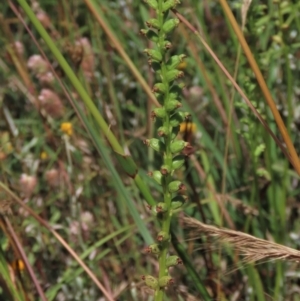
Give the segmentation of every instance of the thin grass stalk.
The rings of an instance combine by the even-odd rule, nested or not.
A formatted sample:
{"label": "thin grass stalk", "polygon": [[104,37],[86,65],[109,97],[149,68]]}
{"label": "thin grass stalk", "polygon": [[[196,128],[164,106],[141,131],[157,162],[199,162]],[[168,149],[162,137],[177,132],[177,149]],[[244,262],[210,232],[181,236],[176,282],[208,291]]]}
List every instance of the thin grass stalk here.
{"label": "thin grass stalk", "polygon": [[[98,35],[96,41],[99,49],[99,53],[100,59],[102,62],[102,66],[103,72],[105,76],[107,79],[107,86],[108,94],[113,105],[113,109],[116,116],[118,131],[118,132],[120,136],[121,145],[124,145],[124,133],[122,116],[119,99],[118,100],[111,74],[111,67],[109,64],[108,55],[104,48],[103,42],[102,35]],[[97,25],[97,29],[99,28]]]}

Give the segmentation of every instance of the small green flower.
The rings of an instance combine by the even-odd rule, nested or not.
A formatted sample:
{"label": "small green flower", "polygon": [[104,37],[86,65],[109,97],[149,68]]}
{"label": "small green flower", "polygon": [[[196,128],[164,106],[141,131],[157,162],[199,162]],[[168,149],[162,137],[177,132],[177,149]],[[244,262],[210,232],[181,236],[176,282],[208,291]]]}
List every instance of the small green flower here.
{"label": "small green flower", "polygon": [[156,207],[156,211],[159,213],[163,213],[168,212],[168,208],[167,204],[166,204],[162,202],[161,202],[159,203],[158,203]]}
{"label": "small green flower", "polygon": [[156,278],[150,275],[144,275],[141,277],[143,281],[144,281],[147,286],[153,289],[156,289],[158,286],[158,282]]}
{"label": "small green flower", "polygon": [[157,117],[162,119],[165,118],[166,114],[166,109],[164,108],[155,108],[152,112],[152,117],[155,117],[153,118]]}
{"label": "small green flower", "polygon": [[148,173],[150,177],[151,176],[159,185],[162,185],[163,177],[162,173],[160,171],[156,170],[157,171],[150,172]]}
{"label": "small green flower", "polygon": [[169,241],[170,237],[169,233],[168,233],[164,231],[160,231],[157,235],[157,241],[162,242],[160,243],[164,242]]}
{"label": "small green flower", "polygon": [[178,18],[173,18],[168,20],[163,24],[162,31],[166,34],[173,30],[173,29],[179,25],[180,21]]}
{"label": "small green flower", "polygon": [[185,147],[189,145],[189,143],[182,140],[177,140],[172,143],[171,144],[170,149],[173,154],[179,153],[179,152],[183,151]]}
{"label": "small green flower", "polygon": [[164,142],[158,139],[154,138],[150,139],[148,139],[144,140],[144,144],[145,144],[153,149],[158,152],[164,152],[165,150],[165,146]]}
{"label": "small green flower", "polygon": [[182,260],[177,256],[175,255],[171,255],[173,256],[169,256],[167,259],[167,264],[166,264],[168,268],[174,266],[181,264],[182,264]]}
{"label": "small green flower", "polygon": [[159,244],[153,244],[149,245],[149,246],[145,248],[145,252],[157,255],[160,254],[161,250],[161,248]]}
{"label": "small green flower", "polygon": [[165,288],[170,285],[174,283],[174,279],[173,281],[172,277],[168,276],[163,276],[165,277],[161,277],[158,282],[159,287],[161,288]]}
{"label": "small green flower", "polygon": [[173,158],[172,163],[172,169],[174,170],[178,169],[182,167],[186,159],[184,155],[177,155],[177,156]]}
{"label": "small green flower", "polygon": [[176,181],[178,180],[174,181],[173,181],[169,183],[168,188],[169,192],[172,193],[178,192],[179,193],[185,192],[186,188],[184,184],[180,181]]}

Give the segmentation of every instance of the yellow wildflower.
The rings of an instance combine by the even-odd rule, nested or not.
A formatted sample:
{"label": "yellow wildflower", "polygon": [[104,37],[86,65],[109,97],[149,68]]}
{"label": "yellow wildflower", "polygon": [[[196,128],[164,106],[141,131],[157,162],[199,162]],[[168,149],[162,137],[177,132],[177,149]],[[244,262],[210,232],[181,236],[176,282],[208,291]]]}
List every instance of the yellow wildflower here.
{"label": "yellow wildflower", "polygon": [[196,124],[192,122],[184,122],[180,124],[180,133],[184,133],[187,132],[191,133],[195,133],[197,129]]}
{"label": "yellow wildflower", "polygon": [[70,136],[74,133],[73,132],[72,124],[68,122],[63,122],[65,123],[62,123],[60,127],[61,131],[68,135],[69,136]]}
{"label": "yellow wildflower", "polygon": [[41,151],[40,157],[43,161],[44,160],[48,158],[48,154],[44,151],[42,153]]}
{"label": "yellow wildflower", "polygon": [[25,267],[23,260],[19,259],[17,260],[16,260],[12,262],[12,266],[13,270],[18,271],[16,270],[20,271],[22,271],[26,268]]}

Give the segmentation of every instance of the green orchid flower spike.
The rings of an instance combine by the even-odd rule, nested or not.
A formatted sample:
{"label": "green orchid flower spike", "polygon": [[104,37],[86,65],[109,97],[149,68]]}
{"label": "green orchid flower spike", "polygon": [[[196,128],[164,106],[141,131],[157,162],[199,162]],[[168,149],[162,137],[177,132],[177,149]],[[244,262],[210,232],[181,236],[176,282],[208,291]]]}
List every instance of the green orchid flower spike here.
{"label": "green orchid flower spike", "polygon": [[183,206],[186,199],[184,195],[185,189],[184,184],[174,178],[174,172],[183,166],[185,158],[181,153],[186,149],[190,147],[189,143],[178,139],[177,137],[181,123],[189,118],[189,114],[178,110],[182,107],[181,100],[181,91],[184,86],[176,81],[183,77],[184,73],[177,69],[179,65],[185,58],[184,54],[170,56],[169,50],[172,46],[168,38],[170,34],[180,23],[179,19],[168,17],[170,10],[180,3],[178,0],[145,0],[151,9],[154,9],[157,17],[149,19],[146,23],[147,28],[141,30],[142,35],[152,41],[155,45],[154,49],[145,49],[144,52],[148,57],[148,62],[156,74],[156,82],[153,87],[153,92],[158,100],[162,107],[154,109],[151,115],[153,120],[158,123],[157,138],[149,138],[144,141],[145,145],[150,147],[163,156],[163,163],[160,169],[148,173],[162,188],[163,194],[156,206],[151,208],[152,212],[155,211],[155,216],[161,221],[161,228],[157,234],[157,243],[146,248],[148,254],[158,257],[159,267],[159,274],[154,276],[143,276],[146,285],[155,290],[155,301],[159,301],[163,300],[165,288],[174,283],[169,273],[169,268],[182,263],[181,259],[174,255],[169,255],[170,238],[171,240],[170,230],[171,220],[174,210],[178,209]]}

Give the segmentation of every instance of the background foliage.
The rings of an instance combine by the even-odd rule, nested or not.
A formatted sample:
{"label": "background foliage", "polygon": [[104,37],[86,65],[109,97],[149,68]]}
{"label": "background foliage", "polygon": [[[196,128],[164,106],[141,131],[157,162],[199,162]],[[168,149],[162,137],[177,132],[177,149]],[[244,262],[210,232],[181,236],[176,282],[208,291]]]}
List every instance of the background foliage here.
{"label": "background foliage", "polygon": [[[77,114],[51,69],[23,25],[12,10],[9,3],[1,3],[0,68],[0,104],[1,108],[0,131],[0,150],[1,182],[16,194],[43,219],[53,227],[84,260],[115,300],[152,300],[139,277],[157,270],[157,262],[142,251],[156,234],[156,225],[145,203],[160,199],[160,189],[146,173],[159,167],[161,162],[143,143],[144,138],[153,137],[154,125],[150,115],[154,105],[130,64],[120,53],[119,46],[125,52],[151,88],[153,84],[153,75],[143,52],[148,42],[138,32],[152,13],[141,0],[99,1],[93,9],[93,1],[30,1],[31,8],[71,67],[126,154],[131,154],[143,186],[139,186],[134,178],[136,171],[132,164],[125,172],[115,148],[107,139],[106,132],[99,125],[92,109],[88,107],[39,34],[22,10],[21,14],[82,115]],[[185,170],[176,176],[188,186],[189,200],[185,207],[185,213],[205,222],[238,230],[295,248],[299,248],[299,178],[288,161],[210,56],[192,33],[181,23],[172,38],[172,53],[185,53],[188,57],[179,68],[185,72],[184,108],[192,113],[193,130],[183,130],[181,134],[190,140],[195,151],[185,165]],[[181,266],[171,271],[176,284],[167,291],[169,300],[209,300],[203,290],[216,300],[300,300],[298,265],[280,261],[255,264],[246,264],[239,255],[229,248],[217,249],[205,237],[189,241],[189,233],[183,229],[179,212],[177,221],[173,223],[172,228],[192,266]],[[231,9],[242,28],[247,41],[265,79],[298,153],[299,149],[299,87],[300,5],[298,1],[253,1],[248,9],[242,1],[228,1]],[[83,270],[47,229],[41,226],[36,219],[14,202],[10,194],[2,188],[0,195],[3,216],[8,216],[48,300],[104,300],[103,295]],[[218,1],[200,1],[188,0],[178,7],[179,12],[196,27],[278,137],[276,124],[234,33]],[[37,300],[38,295],[29,275],[16,260],[20,258],[3,218],[2,224],[0,262],[2,295],[5,300]],[[107,27],[113,32],[118,42],[118,46],[107,36]],[[6,205],[11,202],[12,214],[8,215]],[[150,190],[153,197],[145,196]]]}

